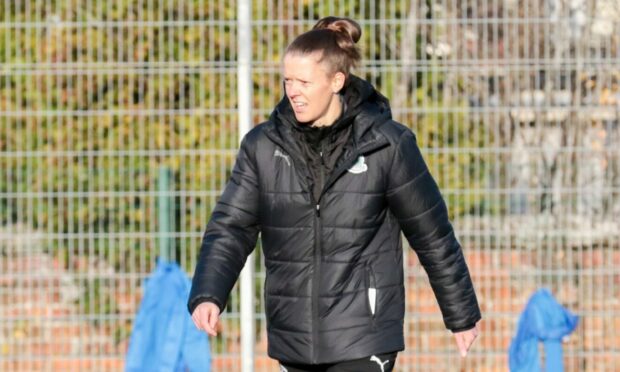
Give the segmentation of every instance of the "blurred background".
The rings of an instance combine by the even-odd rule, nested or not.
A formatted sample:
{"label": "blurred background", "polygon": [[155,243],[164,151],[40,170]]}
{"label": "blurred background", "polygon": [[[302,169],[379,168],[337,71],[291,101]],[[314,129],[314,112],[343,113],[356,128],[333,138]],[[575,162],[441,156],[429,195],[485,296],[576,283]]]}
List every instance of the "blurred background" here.
{"label": "blurred background", "polygon": [[[369,80],[390,99],[395,118],[411,128],[442,191],[471,270],[482,309],[481,335],[466,359],[460,359],[451,334],[446,330],[423,270],[410,250],[405,251],[407,292],[406,351],[399,354],[396,371],[507,371],[508,349],[518,318],[530,295],[538,288],[548,287],[560,303],[581,317],[577,330],[563,342],[566,371],[620,371],[620,2],[616,0],[451,0],[353,1],[259,0],[251,2],[252,45],[238,46],[237,1],[216,0],[5,0],[0,2],[0,365],[1,371],[122,371],[133,322],[143,294],[143,284],[160,256],[178,262],[191,276],[209,215],[230,174],[239,141],[237,79],[238,47],[252,50],[253,123],[261,123],[283,95],[279,65],[285,46],[327,14],[351,17],[361,24],[363,63],[355,73]],[[222,319],[220,334],[210,340],[214,372],[241,370],[239,293],[236,288]],[[267,357],[262,286],[264,275],[259,243],[255,264],[256,371],[276,371],[278,365]]]}

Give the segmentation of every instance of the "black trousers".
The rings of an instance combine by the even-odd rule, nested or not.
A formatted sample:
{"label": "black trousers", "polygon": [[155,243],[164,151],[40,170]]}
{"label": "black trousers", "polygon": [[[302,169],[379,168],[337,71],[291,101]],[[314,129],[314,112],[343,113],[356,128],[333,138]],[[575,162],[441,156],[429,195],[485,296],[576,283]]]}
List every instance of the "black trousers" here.
{"label": "black trousers", "polygon": [[330,364],[310,365],[306,365],[283,363],[280,364],[280,372],[390,372],[393,370],[396,360],[397,352],[391,353],[379,354],[355,360]]}

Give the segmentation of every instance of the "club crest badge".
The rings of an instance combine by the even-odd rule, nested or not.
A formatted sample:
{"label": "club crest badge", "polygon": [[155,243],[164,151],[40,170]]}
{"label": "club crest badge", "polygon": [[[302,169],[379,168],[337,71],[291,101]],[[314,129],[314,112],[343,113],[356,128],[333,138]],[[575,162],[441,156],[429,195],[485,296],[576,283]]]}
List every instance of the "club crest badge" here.
{"label": "club crest badge", "polygon": [[358,174],[366,172],[368,170],[368,166],[365,162],[365,157],[363,156],[359,156],[357,160],[347,171],[354,174]]}

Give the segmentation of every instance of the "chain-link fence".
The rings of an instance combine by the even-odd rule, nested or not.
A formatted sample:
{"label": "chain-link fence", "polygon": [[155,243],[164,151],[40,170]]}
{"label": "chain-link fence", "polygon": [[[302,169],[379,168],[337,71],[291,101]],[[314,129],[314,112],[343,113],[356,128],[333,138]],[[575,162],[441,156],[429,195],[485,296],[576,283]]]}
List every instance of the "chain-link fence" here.
{"label": "chain-link fence", "polygon": [[[459,358],[451,333],[445,330],[428,282],[414,255],[406,251],[407,285],[406,350],[398,355],[397,371],[507,370],[507,350],[520,312],[534,289],[548,286],[561,303],[581,317],[579,327],[564,343],[566,371],[620,370],[620,128],[620,4],[617,0],[344,1],[256,1],[252,2],[253,60],[254,122],[262,122],[282,95],[279,62],[286,45],[323,15],[349,16],[361,23],[364,62],[356,73],[366,78],[390,98],[395,118],[415,130],[424,155],[446,199],[471,270],[483,312],[480,337],[466,359]],[[157,255],[168,255],[191,273],[208,216],[229,175],[238,144],[236,1],[162,0],[152,1],[2,0],[0,8],[0,371],[121,370],[144,279],[153,269]],[[211,340],[215,372],[240,370],[239,297],[236,291],[223,318],[220,335]],[[256,370],[275,371],[278,364],[267,358],[262,297],[262,258],[258,248],[256,266]]]}

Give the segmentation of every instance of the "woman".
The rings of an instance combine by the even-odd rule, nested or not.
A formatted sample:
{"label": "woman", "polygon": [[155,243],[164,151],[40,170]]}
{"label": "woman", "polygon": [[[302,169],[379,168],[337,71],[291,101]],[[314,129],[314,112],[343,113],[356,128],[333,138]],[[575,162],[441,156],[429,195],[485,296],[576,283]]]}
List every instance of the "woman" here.
{"label": "woman", "polygon": [[232,175],[208,223],[194,277],[188,306],[197,327],[214,336],[217,322],[247,257],[253,249],[260,230],[266,267],[265,294],[269,355],[279,361],[283,371],[389,371],[393,369],[397,352],[404,349],[403,324],[405,307],[401,234],[402,230],[425,268],[440,306],[446,327],[452,331],[463,357],[478,334],[476,324],[481,317],[476,297],[462,252],[449,221],[444,201],[419,151],[414,134],[406,127],[392,120],[388,101],[367,82],[351,74],[350,69],[360,61],[360,54],[355,45],[362,33],[359,25],[351,19],[328,17],[319,21],[312,30],[301,35],[287,48],[283,61],[285,95],[268,120],[254,128],[243,139]]}

